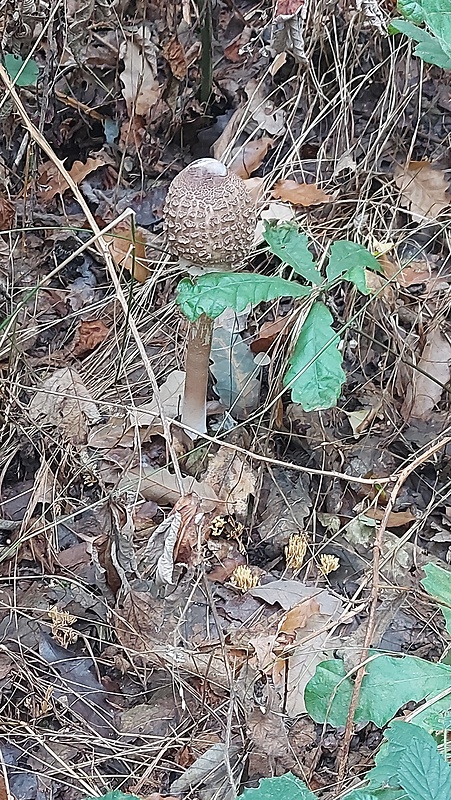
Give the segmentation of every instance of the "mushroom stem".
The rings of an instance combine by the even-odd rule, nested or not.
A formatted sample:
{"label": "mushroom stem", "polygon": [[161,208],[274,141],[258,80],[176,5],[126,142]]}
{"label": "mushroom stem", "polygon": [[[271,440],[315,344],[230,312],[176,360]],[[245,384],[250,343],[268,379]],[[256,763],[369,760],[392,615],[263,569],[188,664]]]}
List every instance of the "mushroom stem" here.
{"label": "mushroom stem", "polygon": [[[201,435],[207,432],[206,419],[206,405],[209,369],[210,358],[214,321],[202,313],[197,321],[190,325],[189,338],[186,356],[186,373],[182,415],[182,423]],[[190,436],[194,435],[187,431]]]}

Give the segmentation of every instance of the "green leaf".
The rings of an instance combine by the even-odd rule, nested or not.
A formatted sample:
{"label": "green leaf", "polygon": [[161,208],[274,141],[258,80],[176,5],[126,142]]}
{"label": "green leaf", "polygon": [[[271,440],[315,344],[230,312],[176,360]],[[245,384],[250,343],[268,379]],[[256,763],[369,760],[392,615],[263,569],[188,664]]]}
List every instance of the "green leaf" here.
{"label": "green leaf", "polygon": [[424,9],[423,9],[422,5],[414,0],[398,0],[397,8],[403,17],[415,23],[420,24],[424,23],[425,19]]}
{"label": "green leaf", "polygon": [[342,800],[407,800],[405,792],[403,789],[384,788],[372,790],[360,788],[352,791],[351,793],[346,795]]}
{"label": "green leaf", "polygon": [[243,311],[248,304],[256,305],[261,302],[285,296],[292,297],[307,297],[311,291],[310,287],[302,286],[294,281],[290,281],[277,277],[268,277],[252,273],[221,273],[217,272],[200,276],[195,282],[187,278],[182,280],[178,285],[176,301],[184,314],[191,322],[195,321],[204,313],[213,319],[219,316],[226,308],[230,308],[237,312]]}
{"label": "green leaf", "polygon": [[[395,657],[379,655],[367,664],[355,717],[355,722],[372,721],[379,727],[383,727],[396,713],[400,707],[411,701],[418,703],[425,699],[428,700],[451,688],[451,667],[442,664],[432,663],[411,656]],[[354,683],[347,677],[344,665],[340,660],[330,660],[321,663],[306,687],[304,697],[307,710],[314,720],[321,723],[327,722],[334,726],[345,726]],[[444,707],[450,707],[451,701],[449,697],[443,699],[415,717],[416,724],[435,729],[438,719],[438,714],[443,714]]]}
{"label": "green leaf", "polygon": [[425,29],[417,27],[415,24],[403,19],[395,19],[391,20],[389,29],[391,33],[402,33],[408,36],[417,42],[433,42],[434,40],[430,33],[428,33]]}
{"label": "green leaf", "polygon": [[322,282],[321,274],[316,267],[312,255],[308,249],[308,239],[306,235],[299,232],[298,228],[292,224],[273,225],[267,224],[263,235],[270,248],[271,252],[278,256],[281,260],[293,268],[295,272],[311,283],[318,285]]}
{"label": "green leaf", "polygon": [[[38,77],[39,71],[37,63],[33,59],[29,59],[25,67],[20,76],[15,83],[19,87],[32,86],[36,85]],[[20,57],[12,54],[5,54],[4,59],[4,64],[7,72],[11,80],[14,81],[25,61]]]}
{"label": "green leaf", "polygon": [[445,619],[447,632],[451,634],[451,572],[440,567],[432,563],[428,563],[423,569],[426,574],[426,578],[422,579],[421,583],[428,594],[429,594],[438,601],[441,610]]}
{"label": "green leaf", "polygon": [[425,21],[427,25],[438,40],[444,52],[451,58],[451,5],[450,0],[423,0],[422,5],[425,15]]}
{"label": "green leaf", "polygon": [[413,800],[451,800],[451,768],[438,752],[435,742],[432,741],[426,745],[415,738],[411,742],[409,749],[405,752],[398,768],[398,778],[401,786]]}
{"label": "green leaf", "polygon": [[137,796],[128,793],[124,793],[119,790],[112,790],[101,796],[101,798],[97,797],[85,798],[85,800],[141,800]]}
{"label": "green leaf", "polygon": [[430,43],[419,43],[414,50],[414,54],[426,62],[437,66],[443,69],[451,69],[451,59],[444,51],[438,41],[433,36]]}
{"label": "green leaf", "polygon": [[305,411],[310,411],[329,408],[335,405],[341,392],[341,388],[346,376],[342,368],[342,357],[337,347],[339,336],[335,334],[331,326],[333,319],[331,314],[323,303],[317,302],[312,307],[303,325],[290,360],[290,368],[284,377],[284,386],[290,386],[292,401],[296,403],[300,403]]}
{"label": "green leaf", "polygon": [[400,764],[404,758],[406,753],[411,747],[414,737],[424,748],[431,744],[436,747],[435,740],[425,731],[416,725],[399,720],[394,720],[384,733],[386,741],[382,745],[375,759],[376,766],[368,772],[366,778],[369,782],[371,789],[384,785],[392,787],[400,787],[398,772]]}
{"label": "green leaf", "polygon": [[306,787],[305,783],[290,773],[287,773],[279,777],[261,779],[258,788],[248,788],[239,796],[244,800],[317,800],[314,794]]}
{"label": "green leaf", "polygon": [[365,269],[370,268],[379,272],[381,271],[381,266],[376,258],[363,246],[353,242],[344,240],[335,242],[330,249],[329,261],[326,270],[327,279],[330,283],[340,277],[344,280],[351,282],[364,294],[368,294],[369,292],[366,282]]}

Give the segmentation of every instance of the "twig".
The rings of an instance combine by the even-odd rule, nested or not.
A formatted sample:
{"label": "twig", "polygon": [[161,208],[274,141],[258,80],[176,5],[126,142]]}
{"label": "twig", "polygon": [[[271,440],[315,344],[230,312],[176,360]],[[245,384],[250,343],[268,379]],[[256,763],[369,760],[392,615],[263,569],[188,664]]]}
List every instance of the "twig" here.
{"label": "twig", "polygon": [[[370,607],[366,633],[360,658],[360,662],[366,662],[373,639],[376,625],[376,616],[378,604],[379,576],[380,559],[383,541],[389,518],[400,490],[406,479],[419,466],[426,461],[435,453],[451,441],[451,437],[446,437],[430,447],[426,452],[419,456],[401,471],[390,495],[384,515],[376,535],[373,550],[372,581]],[[365,663],[361,663],[356,675],[349,709],[346,724],[342,747],[340,748],[336,794],[339,795],[342,791],[353,731],[354,719],[359,700],[362,683],[365,675]]]}
{"label": "twig", "polygon": [[128,318],[129,325],[148,376],[162,422],[164,434],[172,461],[180,495],[185,493],[179,464],[172,440],[169,423],[162,405],[158,384],[134,319],[129,312],[129,307],[121,286],[108,245],[80,189],[46,140],[31,121],[24,107],[4,66],[0,64],[0,77],[9,93],[13,99],[24,126],[29,132],[31,137],[41,148],[56,167],[72,191],[84,214],[93,232],[97,236],[96,243],[104,259],[119,301],[124,313]]}

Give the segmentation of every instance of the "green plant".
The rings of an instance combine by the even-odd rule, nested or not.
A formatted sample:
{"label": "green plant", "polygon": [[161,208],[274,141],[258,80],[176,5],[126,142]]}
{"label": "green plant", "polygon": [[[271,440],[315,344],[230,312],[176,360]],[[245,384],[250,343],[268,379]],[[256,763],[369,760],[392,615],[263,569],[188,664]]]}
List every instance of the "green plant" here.
{"label": "green plant", "polygon": [[[292,224],[274,225],[267,224],[264,236],[270,250],[310,285],[302,285],[298,281],[246,273],[215,272],[203,275],[194,280],[190,278],[183,279],[178,286],[177,302],[185,316],[193,323],[203,314],[212,319],[216,318],[228,307],[239,313],[248,306],[282,297],[306,298],[328,292],[337,282],[343,280],[351,282],[364,294],[369,294],[364,269],[380,270],[379,262],[367,249],[360,245],[349,241],[336,241],[330,248],[324,279],[309,250],[307,237]],[[338,348],[339,336],[332,328],[333,317],[322,300],[315,299],[303,324],[289,361],[290,366],[284,378],[284,385],[290,389],[293,402],[300,403],[306,411],[328,408],[336,404],[346,377],[342,367],[342,356]]]}
{"label": "green plant", "polygon": [[4,57],[4,64],[10,78],[19,87],[34,86],[37,82],[39,72],[37,63],[32,59],[30,59],[25,63],[22,57],[7,53]]}
{"label": "green plant", "polygon": [[392,20],[389,30],[392,33],[403,33],[418,43],[414,50],[414,54],[426,62],[440,67],[444,69],[451,69],[451,0],[399,0],[397,8],[404,18]]}

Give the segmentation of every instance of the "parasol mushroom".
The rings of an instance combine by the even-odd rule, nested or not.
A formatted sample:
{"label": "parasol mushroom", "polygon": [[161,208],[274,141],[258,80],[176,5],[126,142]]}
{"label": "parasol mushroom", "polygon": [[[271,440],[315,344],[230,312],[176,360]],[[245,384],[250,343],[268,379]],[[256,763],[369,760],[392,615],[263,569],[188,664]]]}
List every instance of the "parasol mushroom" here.
{"label": "parasol mushroom", "polygon": [[[195,161],[185,168],[172,182],[167,195],[164,211],[164,223],[167,247],[192,274],[230,270],[237,266],[247,255],[252,245],[256,219],[255,204],[242,179],[229,171],[225,165],[214,159],[206,158]],[[189,338],[186,356],[186,373],[182,417],[182,423],[200,435],[206,432],[206,401],[213,326],[213,321],[203,313],[196,322],[190,324]]]}

